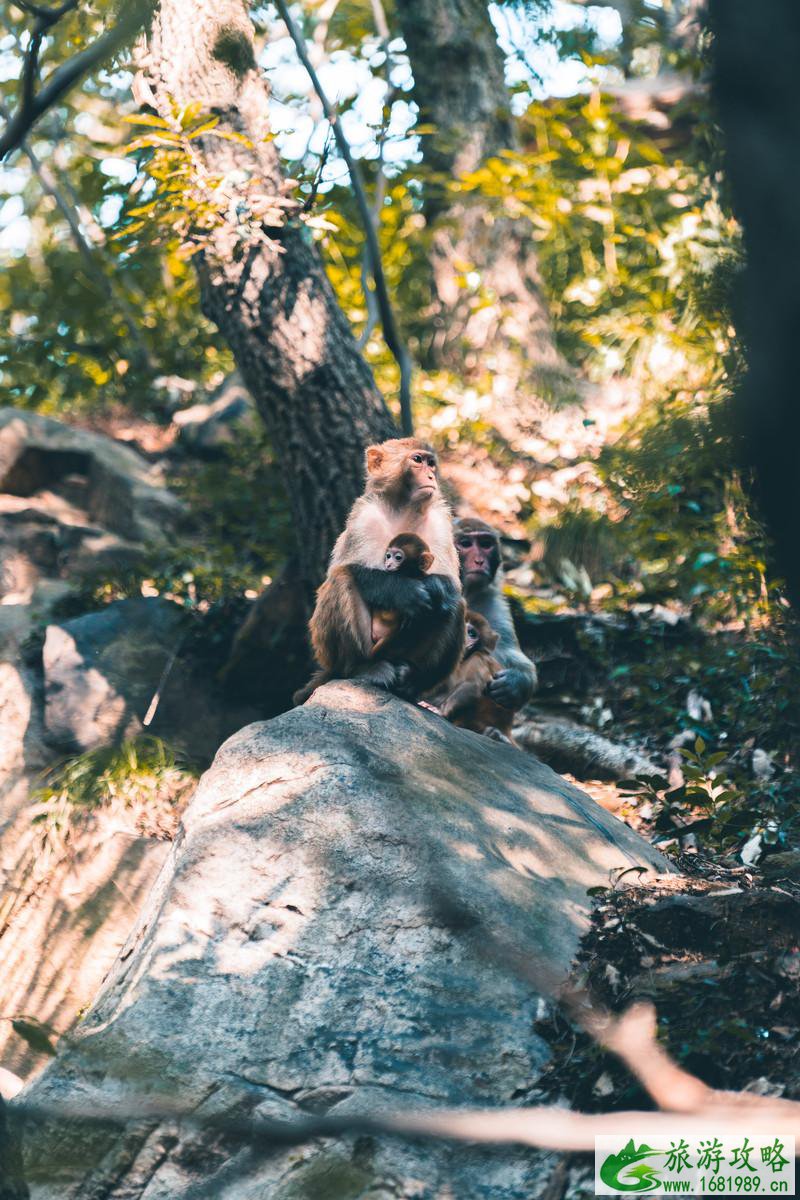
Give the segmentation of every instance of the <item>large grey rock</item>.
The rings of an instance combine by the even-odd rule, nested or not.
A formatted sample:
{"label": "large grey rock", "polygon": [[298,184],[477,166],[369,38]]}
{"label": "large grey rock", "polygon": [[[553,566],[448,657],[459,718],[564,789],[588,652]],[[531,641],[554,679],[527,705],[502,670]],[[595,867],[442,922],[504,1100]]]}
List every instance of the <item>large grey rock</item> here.
{"label": "large grey rock", "polygon": [[42,653],[45,734],[51,745],[70,753],[85,751],[139,734],[157,691],[159,699],[147,728],[202,764],[208,762],[224,737],[254,717],[255,710],[225,701],[208,669],[188,652],[190,625],[185,608],[159,597],[118,600],[98,611],[47,626]]}
{"label": "large grey rock", "polygon": [[[109,1118],[134,1097],[191,1106],[200,1117],[258,1114],[290,1118],[311,1112],[374,1112],[398,1106],[514,1104],[531,1089],[549,1052],[534,1028],[538,1002],[530,987],[484,951],[489,929],[558,976],[566,974],[588,920],[587,888],[607,883],[614,868],[638,865],[666,870],[666,860],[592,800],[525,753],[453,727],[433,714],[382,693],[343,683],[327,685],[305,707],[241,731],[223,745],[184,816],[182,832],[102,993],[76,1036],[21,1098],[40,1105],[87,1104]],[[533,1152],[424,1146],[363,1137],[321,1142],[269,1155],[253,1155],[238,1141],[155,1118],[127,1127],[71,1121],[26,1124],[24,1152],[32,1200],[184,1200],[201,1195],[219,1200],[439,1196],[529,1200],[540,1192],[549,1170]],[[464,915],[459,932],[430,899],[434,893]]]}
{"label": "large grey rock", "polygon": [[141,732],[143,721],[169,658],[177,648],[185,623],[185,612],[179,605],[154,597],[117,601],[96,612],[47,626],[42,654],[45,704],[44,720],[48,738],[68,752],[83,751]]}
{"label": "large grey rock", "polygon": [[43,492],[55,493],[88,516],[93,523],[125,539],[135,542],[162,542],[183,516],[183,509],[178,499],[163,487],[158,471],[135,451],[103,435],[72,427],[39,414],[11,408],[0,409],[0,492],[20,497],[32,497]]}

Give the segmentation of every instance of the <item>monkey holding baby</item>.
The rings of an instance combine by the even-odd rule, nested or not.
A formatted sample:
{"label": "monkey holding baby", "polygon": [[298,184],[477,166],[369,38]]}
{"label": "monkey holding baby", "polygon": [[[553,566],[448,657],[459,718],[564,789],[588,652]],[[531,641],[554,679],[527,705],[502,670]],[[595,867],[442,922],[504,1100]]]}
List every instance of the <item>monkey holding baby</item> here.
{"label": "monkey holding baby", "polygon": [[439,488],[436,454],[425,442],[405,437],[369,447],[366,453],[367,479],[364,493],[353,505],[345,527],[334,547],[327,576],[319,590],[310,624],[311,643],[320,669],[295,696],[295,704],[303,703],[319,686],[333,678],[358,678],[414,698],[445,679],[460,661],[465,639],[464,612],[457,553],[453,541],[450,512]]}
{"label": "monkey holding baby", "polygon": [[499,537],[495,529],[478,518],[462,517],[454,521],[454,540],[459,559],[463,592],[468,608],[474,613],[485,618],[498,637],[494,654],[499,667],[488,685],[488,695],[500,705],[513,711],[521,708],[531,697],[537,685],[536,667],[519,646],[508,601],[503,593],[503,580]]}

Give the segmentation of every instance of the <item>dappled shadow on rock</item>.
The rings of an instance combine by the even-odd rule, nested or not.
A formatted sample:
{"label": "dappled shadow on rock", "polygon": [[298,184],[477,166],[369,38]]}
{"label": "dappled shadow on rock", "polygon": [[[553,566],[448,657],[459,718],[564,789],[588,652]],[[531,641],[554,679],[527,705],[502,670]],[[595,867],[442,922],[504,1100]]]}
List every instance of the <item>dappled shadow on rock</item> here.
{"label": "dappled shadow on rock", "polygon": [[[353,684],[332,684],[318,691],[306,707],[240,731],[221,748],[184,817],[182,833],[122,954],[74,1043],[47,1069],[28,1095],[37,1104],[82,1100],[113,1116],[114,1105],[142,1095],[192,1106],[201,1117],[250,1113],[288,1118],[310,1112],[363,1112],[407,1105],[512,1103],[529,1089],[549,1054],[533,1030],[539,1000],[486,946],[494,938],[564,979],[588,919],[587,887],[605,884],[616,867],[667,869],[665,860],[622,824],[529,755],[453,727],[429,712]],[[531,1197],[544,1181],[539,1157],[530,1151],[468,1151],[359,1138],[253,1157],[242,1147],[153,1121],[126,1131],[114,1126],[29,1125],[24,1150],[34,1197],[193,1195],[200,1183],[216,1197],[319,1195],[314,1182],[335,1169],[352,1181],[341,1195],[396,1193],[392,1181],[418,1179],[425,1195],[447,1186],[458,1196]]]}

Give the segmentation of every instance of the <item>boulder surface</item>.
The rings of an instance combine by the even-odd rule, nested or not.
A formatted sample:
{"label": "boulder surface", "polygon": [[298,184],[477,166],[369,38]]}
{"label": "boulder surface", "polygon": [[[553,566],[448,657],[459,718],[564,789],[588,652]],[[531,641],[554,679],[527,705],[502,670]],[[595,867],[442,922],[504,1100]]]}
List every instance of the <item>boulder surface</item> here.
{"label": "boulder surface", "polygon": [[411,1106],[524,1104],[549,1053],[535,1026],[540,1000],[501,956],[486,953],[493,935],[558,978],[567,974],[589,916],[588,888],[608,883],[614,869],[639,866],[663,873],[669,864],[635,833],[549,769],[520,750],[452,727],[429,711],[355,684],[336,683],[319,690],[305,707],[242,730],[224,744],[185,813],[181,832],[93,1008],[58,1056],[18,1098],[40,1106],[80,1104],[108,1118],[102,1124],[28,1117],[22,1124],[25,1169],[33,1200],[132,1200],[366,1198],[453,1196],[527,1200],[541,1192],[551,1169],[530,1150],[466,1148],[354,1136],[257,1154],[238,1138],[155,1116],[126,1124],[113,1118],[134,1101],[182,1105],[202,1118],[365,1113]]}

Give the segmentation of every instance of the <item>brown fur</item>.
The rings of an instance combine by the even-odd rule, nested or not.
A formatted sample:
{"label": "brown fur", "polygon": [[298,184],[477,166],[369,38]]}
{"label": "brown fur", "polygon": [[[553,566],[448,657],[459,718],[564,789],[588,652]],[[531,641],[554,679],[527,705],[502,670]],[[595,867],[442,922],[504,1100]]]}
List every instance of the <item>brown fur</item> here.
{"label": "brown fur", "polygon": [[453,543],[450,511],[439,490],[434,453],[426,443],[413,438],[394,439],[366,449],[367,480],[364,494],[353,505],[345,528],[335,544],[327,577],[319,590],[310,625],[311,644],[320,667],[307,686],[295,694],[295,703],[302,703],[323,683],[332,678],[362,677],[385,687],[397,685],[408,672],[409,661],[423,669],[429,687],[447,674],[458,660],[463,646],[463,602],[459,614],[447,617],[432,646],[430,636],[393,664],[385,658],[391,647],[384,646],[378,656],[373,652],[371,612],[356,583],[358,567],[381,569],[388,544],[400,535],[416,535],[431,555],[430,570],[448,579],[460,593],[458,556]]}
{"label": "brown fur", "polygon": [[486,687],[501,665],[492,655],[498,641],[498,635],[479,613],[466,611],[466,624],[473,625],[480,638],[472,650],[468,647],[460,663],[447,679],[427,698],[440,709],[443,715],[454,725],[501,740],[513,743],[511,732],[514,714],[512,710],[503,708],[486,694]]}

